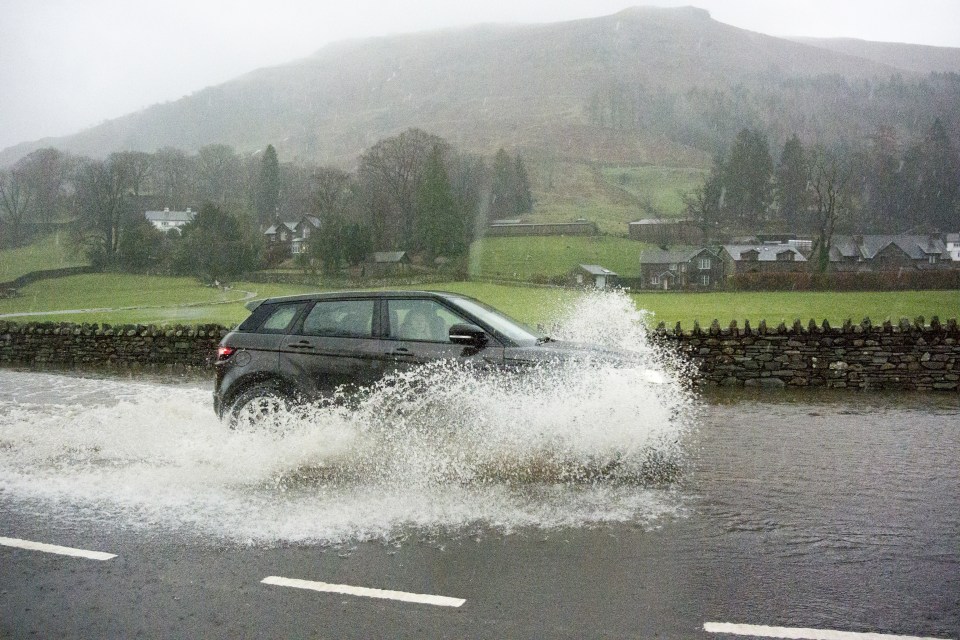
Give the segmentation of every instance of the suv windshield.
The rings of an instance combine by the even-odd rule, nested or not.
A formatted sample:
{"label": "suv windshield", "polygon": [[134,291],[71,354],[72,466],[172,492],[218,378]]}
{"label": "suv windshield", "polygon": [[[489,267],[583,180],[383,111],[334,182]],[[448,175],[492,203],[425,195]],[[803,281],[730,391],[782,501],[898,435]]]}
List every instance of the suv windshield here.
{"label": "suv windshield", "polygon": [[538,343],[540,337],[527,327],[489,306],[478,301],[466,298],[454,298],[449,300],[456,306],[479,319],[510,340],[520,346],[530,346]]}

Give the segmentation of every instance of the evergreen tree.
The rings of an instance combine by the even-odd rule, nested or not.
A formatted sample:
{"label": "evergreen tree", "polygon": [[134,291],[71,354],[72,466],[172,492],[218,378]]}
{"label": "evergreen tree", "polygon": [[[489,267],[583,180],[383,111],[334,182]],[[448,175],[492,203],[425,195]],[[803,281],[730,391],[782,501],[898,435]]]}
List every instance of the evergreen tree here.
{"label": "evergreen tree", "polygon": [[281,186],[280,181],[280,169],[277,154],[273,145],[268,145],[262,157],[254,193],[254,207],[258,222],[262,225],[269,225],[275,219],[279,203]]}
{"label": "evergreen tree", "polygon": [[799,137],[795,133],[784,145],[776,172],[776,197],[779,208],[779,217],[789,229],[798,230],[807,225],[806,217],[808,172],[806,155]]}
{"label": "evergreen tree", "polygon": [[259,239],[248,235],[238,219],[214,205],[208,204],[202,207],[193,220],[182,228],[182,237],[176,245],[174,269],[181,273],[193,275],[207,283],[218,282],[223,283],[235,276],[257,268],[259,259]]}
{"label": "evergreen tree", "polygon": [[424,170],[424,175],[418,193],[418,207],[417,212],[419,239],[423,247],[432,256],[458,256],[465,252],[466,246],[466,228],[465,221],[456,208],[447,171],[444,164],[443,149],[436,145],[428,158]]}
{"label": "evergreen tree", "polygon": [[515,166],[506,151],[502,147],[494,156],[489,218],[493,220],[513,217],[517,212],[518,208],[516,198],[517,191]]}
{"label": "evergreen tree", "polygon": [[726,190],[725,197],[727,205],[739,222],[752,229],[758,229],[766,219],[768,209],[772,200],[772,182],[773,165],[766,136],[758,131],[750,129],[742,129],[735,140],[727,163],[724,184]]}
{"label": "evergreen tree", "polygon": [[914,202],[916,207],[913,218],[914,222],[943,232],[956,230],[960,225],[957,208],[960,203],[960,164],[949,137],[940,120],[936,119],[927,134],[917,147],[915,154],[918,171],[914,184],[915,192]]}
{"label": "evergreen tree", "polygon": [[522,158],[518,153],[515,163],[515,201],[517,214],[527,213],[532,211],[533,204],[528,175]]}

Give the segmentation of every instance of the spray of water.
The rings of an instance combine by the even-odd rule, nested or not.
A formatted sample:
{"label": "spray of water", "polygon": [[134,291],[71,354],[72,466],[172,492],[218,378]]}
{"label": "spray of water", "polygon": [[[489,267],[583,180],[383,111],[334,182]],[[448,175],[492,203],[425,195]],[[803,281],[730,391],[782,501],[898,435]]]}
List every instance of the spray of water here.
{"label": "spray of water", "polygon": [[333,544],[366,539],[396,540],[410,535],[575,526],[628,521],[651,527],[681,505],[676,485],[684,466],[683,446],[695,403],[692,394],[680,385],[669,358],[648,345],[641,320],[628,298],[618,294],[587,295],[559,321],[555,336],[617,349],[630,355],[612,362],[602,351],[574,361],[510,372],[480,370],[456,363],[436,363],[392,377],[344,403],[323,403],[280,414],[269,429],[233,429],[213,417],[208,391],[192,387],[84,379],[38,374],[2,373],[7,394],[0,393],[0,494],[12,500],[41,502],[69,518],[92,518],[149,530],[177,529],[239,542],[313,541]]}

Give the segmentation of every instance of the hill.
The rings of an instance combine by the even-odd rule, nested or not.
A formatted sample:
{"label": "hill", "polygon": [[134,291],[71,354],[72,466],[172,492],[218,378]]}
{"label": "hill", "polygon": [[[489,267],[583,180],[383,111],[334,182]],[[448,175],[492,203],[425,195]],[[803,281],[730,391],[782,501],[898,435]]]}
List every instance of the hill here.
{"label": "hill", "polygon": [[856,39],[839,38],[833,39],[803,38],[790,38],[796,42],[894,67],[905,72],[922,74],[935,73],[960,73],[960,49],[899,43],[875,42]]}
{"label": "hill", "polygon": [[[151,151],[170,145],[192,152],[207,144],[222,143],[250,153],[272,142],[283,158],[352,166],[359,153],[382,138],[409,127],[420,127],[442,136],[461,149],[488,154],[501,147],[529,150],[543,158],[631,165],[706,166],[715,139],[686,133],[674,123],[686,91],[697,89],[700,103],[714,91],[760,91],[774,83],[825,76],[859,80],[920,72],[915,62],[897,62],[897,55],[874,56],[762,35],[716,22],[705,11],[689,7],[671,9],[642,7],[599,18],[541,25],[490,25],[344,42],[325,47],[312,56],[277,67],[261,69],[221,85],[105,123],[72,136],[17,145],[0,153],[2,166],[41,146],[53,146],[83,155],[102,156],[119,149]],[[652,124],[640,118],[640,110],[651,118],[650,105],[669,111]],[[672,95],[674,102],[665,106],[650,101]],[[727,126],[736,127],[742,119],[736,110]]]}

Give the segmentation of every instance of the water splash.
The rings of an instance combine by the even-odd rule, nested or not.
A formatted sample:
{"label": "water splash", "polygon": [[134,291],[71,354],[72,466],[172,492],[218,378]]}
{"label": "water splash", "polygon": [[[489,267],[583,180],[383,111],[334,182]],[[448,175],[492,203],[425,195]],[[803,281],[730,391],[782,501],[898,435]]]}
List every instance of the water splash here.
{"label": "water splash", "polygon": [[191,531],[228,540],[266,543],[307,540],[328,543],[493,529],[507,532],[526,527],[550,528],[627,521],[650,527],[680,507],[674,483],[684,466],[683,440],[691,425],[694,397],[678,383],[669,359],[648,344],[640,317],[624,295],[589,295],[570,311],[558,327],[557,336],[628,350],[637,356],[624,365],[593,358],[510,373],[484,371],[454,363],[437,363],[392,377],[345,404],[329,403],[300,408],[281,416],[276,430],[232,430],[213,416],[208,391],[190,387],[0,372],[6,394],[0,393],[0,492],[4,497],[53,505],[60,513],[120,523],[124,526]]}

